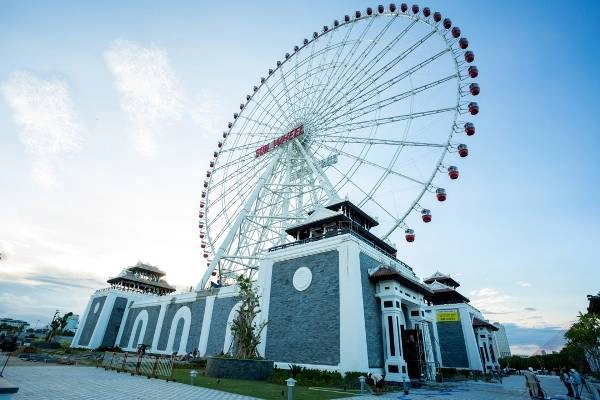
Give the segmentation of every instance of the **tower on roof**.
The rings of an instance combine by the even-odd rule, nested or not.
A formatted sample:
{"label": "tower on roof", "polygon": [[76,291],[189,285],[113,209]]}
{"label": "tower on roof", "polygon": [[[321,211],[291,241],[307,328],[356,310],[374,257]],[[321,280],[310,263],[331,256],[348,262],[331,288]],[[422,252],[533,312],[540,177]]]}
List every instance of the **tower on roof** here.
{"label": "tower on roof", "polygon": [[454,289],[457,289],[460,285],[461,284],[448,275],[437,271],[431,276],[425,279],[424,278],[424,283],[429,284],[433,283],[434,282],[438,282],[443,284]]}
{"label": "tower on roof", "polygon": [[108,279],[107,282],[114,288],[142,293],[162,295],[174,292],[175,288],[168,284],[163,278],[167,274],[155,266],[138,261],[136,265],[123,269],[118,276]]}
{"label": "tower on roof", "polygon": [[[348,200],[343,200],[327,206],[317,209],[310,213],[309,217],[300,223],[286,229],[286,233],[294,237],[297,242],[313,241],[343,234],[350,233],[359,237],[389,256],[396,259],[397,252],[396,248],[386,241],[382,240],[369,230],[378,225],[377,221]],[[272,248],[270,251],[289,246],[288,244]]]}

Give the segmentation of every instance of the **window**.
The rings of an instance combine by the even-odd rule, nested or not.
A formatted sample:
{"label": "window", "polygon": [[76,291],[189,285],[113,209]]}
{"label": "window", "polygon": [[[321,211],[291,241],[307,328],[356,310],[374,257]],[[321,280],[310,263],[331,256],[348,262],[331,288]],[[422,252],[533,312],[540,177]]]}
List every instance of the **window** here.
{"label": "window", "polygon": [[410,314],[412,316],[419,316],[419,311],[417,310],[413,311],[411,311]]}
{"label": "window", "polygon": [[393,306],[393,301],[384,301],[384,308],[392,308]]}
{"label": "window", "polygon": [[396,307],[398,308],[402,307],[400,305],[400,302],[398,301],[396,301]]}
{"label": "window", "polygon": [[398,365],[395,365],[392,364],[388,365],[388,372],[393,373],[399,373],[399,369]]}

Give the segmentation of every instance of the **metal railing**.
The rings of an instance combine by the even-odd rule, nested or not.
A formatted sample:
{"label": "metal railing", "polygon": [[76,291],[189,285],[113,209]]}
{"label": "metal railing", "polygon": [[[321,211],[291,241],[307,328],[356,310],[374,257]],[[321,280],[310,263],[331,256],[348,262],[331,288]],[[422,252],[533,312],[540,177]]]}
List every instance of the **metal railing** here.
{"label": "metal railing", "polygon": [[149,378],[160,378],[168,380],[174,380],[172,375],[173,371],[174,356],[165,356],[128,353],[105,352],[101,361],[99,362],[98,367],[102,367],[106,370],[113,370],[117,372],[127,372],[133,375],[138,375],[145,376]]}
{"label": "metal railing", "polygon": [[3,375],[4,370],[12,353],[10,352],[0,352],[0,377],[4,376]]}

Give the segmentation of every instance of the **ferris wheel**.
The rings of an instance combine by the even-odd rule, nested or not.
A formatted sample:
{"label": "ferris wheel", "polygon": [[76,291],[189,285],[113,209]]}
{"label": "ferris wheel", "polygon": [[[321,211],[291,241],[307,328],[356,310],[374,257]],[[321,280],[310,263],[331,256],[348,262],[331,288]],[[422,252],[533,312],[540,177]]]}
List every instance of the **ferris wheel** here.
{"label": "ferris wheel", "polygon": [[305,219],[311,211],[347,196],[367,212],[380,218],[375,233],[385,240],[395,240],[402,235],[407,242],[415,241],[415,224],[432,222],[431,203],[446,201],[448,181],[459,178],[457,160],[468,155],[468,146],[461,141],[475,133],[475,125],[467,119],[480,111],[474,98],[481,90],[474,80],[479,74],[468,41],[450,19],[425,7],[390,4],[345,16],[311,35],[285,54],[249,92],[223,133],[206,174],[200,205],[200,238],[208,268],[197,288],[204,289],[212,274],[226,283],[243,274],[253,277],[268,248],[289,242],[285,229]]}

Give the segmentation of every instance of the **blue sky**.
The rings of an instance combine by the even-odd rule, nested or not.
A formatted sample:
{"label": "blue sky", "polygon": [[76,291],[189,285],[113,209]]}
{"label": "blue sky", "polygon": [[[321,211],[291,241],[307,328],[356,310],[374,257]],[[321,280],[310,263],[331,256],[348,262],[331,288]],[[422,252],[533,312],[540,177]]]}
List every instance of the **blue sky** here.
{"label": "blue sky", "polygon": [[[8,255],[0,264],[0,315],[46,321],[56,309],[81,312],[91,290],[104,286],[104,279],[141,259],[158,265],[168,272],[169,281],[181,287],[195,285],[202,272],[196,217],[203,173],[223,127],[251,87],[287,50],[333,19],[376,4],[352,1],[256,3],[144,2],[5,2],[0,13],[0,185],[0,251]],[[469,141],[470,155],[461,165],[461,178],[446,204],[436,212],[434,223],[419,228],[418,239],[411,247],[402,245],[398,254],[423,277],[437,270],[453,274],[462,284],[462,290],[491,320],[505,322],[516,350],[531,352],[549,340],[559,328],[565,328],[586,305],[585,295],[599,291],[598,244],[600,237],[600,164],[599,149],[600,50],[596,36],[600,7],[593,1],[571,5],[564,2],[434,2],[421,3],[448,15],[469,39],[478,61],[481,91],[476,135]],[[138,79],[140,69],[157,78],[155,83]],[[41,93],[45,96],[42,102],[28,102],[29,96]]]}

